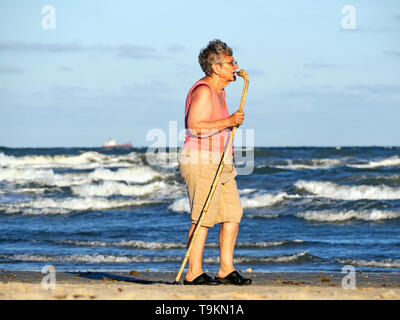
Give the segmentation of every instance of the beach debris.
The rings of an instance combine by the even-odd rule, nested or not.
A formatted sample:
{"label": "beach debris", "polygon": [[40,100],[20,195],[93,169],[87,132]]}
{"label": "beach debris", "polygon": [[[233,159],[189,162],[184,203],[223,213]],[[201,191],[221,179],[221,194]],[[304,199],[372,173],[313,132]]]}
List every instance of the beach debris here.
{"label": "beach debris", "polygon": [[145,272],[150,272],[150,270],[148,269],[146,269]]}
{"label": "beach debris", "polygon": [[291,285],[304,285],[309,284],[311,283],[299,281],[294,280],[290,280],[288,281],[282,281],[282,284]]}
{"label": "beach debris", "polygon": [[134,275],[139,275],[140,273],[139,272],[135,270],[131,270],[129,273],[129,274]]}
{"label": "beach debris", "polygon": [[59,299],[64,299],[68,296],[66,295],[57,295],[59,296],[54,296],[54,298]]}
{"label": "beach debris", "polygon": [[280,278],[278,277],[274,280],[277,281],[281,281],[286,280],[284,278]]}
{"label": "beach debris", "polygon": [[118,290],[119,292],[123,292],[123,289],[119,287]]}
{"label": "beach debris", "polygon": [[319,277],[321,282],[330,282],[330,279],[320,275],[316,276]]}
{"label": "beach debris", "polygon": [[253,272],[252,268],[248,268],[246,271],[246,272],[251,273]]}

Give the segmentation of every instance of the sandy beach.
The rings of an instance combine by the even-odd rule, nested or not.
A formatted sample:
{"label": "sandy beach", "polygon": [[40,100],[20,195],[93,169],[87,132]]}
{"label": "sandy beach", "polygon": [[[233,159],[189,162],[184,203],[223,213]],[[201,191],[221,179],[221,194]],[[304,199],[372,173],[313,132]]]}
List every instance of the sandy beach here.
{"label": "sandy beach", "polygon": [[113,272],[92,272],[80,273],[56,272],[55,288],[51,289],[48,281],[42,282],[45,275],[39,272],[27,272],[23,271],[13,272],[1,270],[0,275],[0,300],[7,300],[167,300],[350,300],[400,300],[400,275],[396,273],[356,273],[356,285],[354,289],[342,289],[342,280],[345,274],[309,273],[243,273],[253,279],[253,284],[249,286],[222,285],[218,286],[195,286],[173,285],[177,273],[159,272],[138,272],[133,270],[129,273]]}

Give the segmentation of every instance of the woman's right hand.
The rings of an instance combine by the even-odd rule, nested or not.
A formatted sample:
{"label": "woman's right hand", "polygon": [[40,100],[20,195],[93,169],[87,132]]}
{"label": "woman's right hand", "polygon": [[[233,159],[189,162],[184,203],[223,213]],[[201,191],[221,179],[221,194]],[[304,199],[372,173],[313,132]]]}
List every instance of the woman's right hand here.
{"label": "woman's right hand", "polygon": [[240,125],[243,123],[244,117],[244,113],[238,111],[234,113],[229,117],[231,124],[231,126],[235,126]]}

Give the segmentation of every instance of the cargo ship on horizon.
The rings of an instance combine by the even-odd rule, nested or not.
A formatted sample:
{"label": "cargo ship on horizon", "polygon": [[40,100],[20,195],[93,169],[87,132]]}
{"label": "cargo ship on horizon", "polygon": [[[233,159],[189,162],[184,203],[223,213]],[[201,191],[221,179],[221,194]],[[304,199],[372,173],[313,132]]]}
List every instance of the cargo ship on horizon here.
{"label": "cargo ship on horizon", "polygon": [[111,138],[104,142],[103,147],[104,148],[133,148],[133,147],[132,143],[128,142],[123,144],[117,144],[115,140]]}

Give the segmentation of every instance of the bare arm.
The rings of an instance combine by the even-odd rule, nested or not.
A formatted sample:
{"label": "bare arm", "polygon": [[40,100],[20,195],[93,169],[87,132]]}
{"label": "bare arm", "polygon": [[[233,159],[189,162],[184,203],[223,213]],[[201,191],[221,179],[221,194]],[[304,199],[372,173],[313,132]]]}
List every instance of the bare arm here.
{"label": "bare arm", "polygon": [[211,135],[228,127],[231,127],[242,124],[245,115],[241,112],[235,112],[229,117],[224,119],[213,121],[208,120],[211,116],[212,111],[211,90],[205,85],[201,85],[192,92],[192,99],[189,110],[188,121],[188,128],[192,134],[203,138]]}

